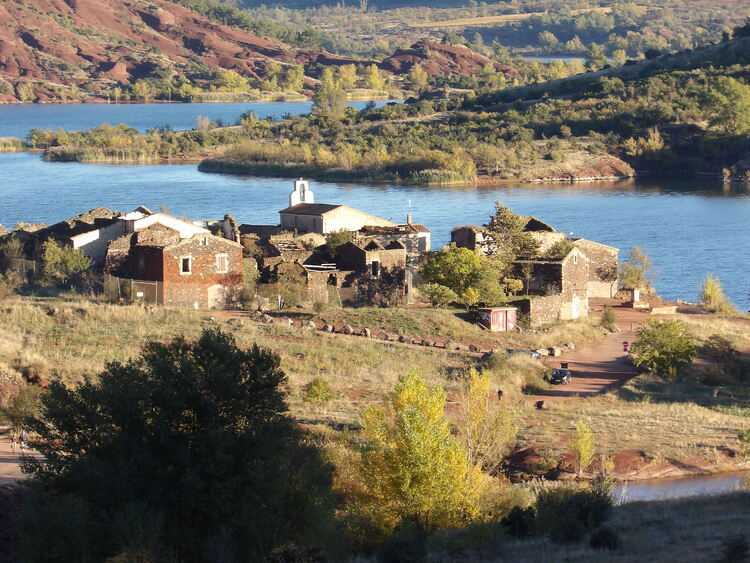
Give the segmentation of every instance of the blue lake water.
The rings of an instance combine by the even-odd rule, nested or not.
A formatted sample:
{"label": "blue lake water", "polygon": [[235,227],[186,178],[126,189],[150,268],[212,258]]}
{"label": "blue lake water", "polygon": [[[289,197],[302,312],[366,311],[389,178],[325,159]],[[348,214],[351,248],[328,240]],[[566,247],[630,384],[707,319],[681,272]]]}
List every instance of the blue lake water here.
{"label": "blue lake water", "polygon": [[[84,130],[105,123],[114,124],[125,123],[143,132],[151,128],[169,125],[175,130],[186,130],[194,127],[199,116],[207,117],[214,122],[222,121],[228,125],[234,125],[243,112],[252,111],[260,118],[282,118],[286,113],[291,115],[309,113],[312,106],[312,101],[295,102],[206,103],[96,104],[25,104],[0,106],[0,137],[13,137],[24,138],[32,128],[78,130]],[[360,110],[369,102],[358,101],[348,104]],[[376,106],[381,106],[390,101],[376,101]]]}
{"label": "blue lake water", "polygon": [[[634,244],[640,245],[652,259],[658,274],[654,284],[663,298],[696,300],[703,280],[709,272],[718,275],[731,299],[743,310],[750,310],[750,190],[745,186],[728,186],[709,180],[666,181],[641,179],[636,181],[491,187],[439,187],[313,182],[311,186],[318,202],[346,204],[396,221],[405,221],[410,204],[416,221],[426,224],[433,231],[433,248],[449,242],[452,227],[468,223],[485,224],[498,199],[518,213],[543,218],[559,230],[622,248],[621,259]],[[143,204],[154,209],[165,207],[176,216],[192,218],[219,218],[229,211],[242,223],[278,224],[278,210],[285,208],[292,180],[200,173],[195,165],[113,165],[45,162],[35,153],[0,154],[0,223],[10,227],[20,221],[52,223],[100,205],[126,211]],[[0,107],[0,136],[10,136],[14,130],[26,131],[35,126],[74,128],[83,106],[47,106]],[[163,105],[142,111],[141,106],[117,106],[130,112],[132,119],[117,119],[146,129],[170,121],[164,112],[181,110],[182,121],[171,118],[174,128],[190,128],[196,115],[208,113],[197,104]],[[254,104],[279,115],[301,111],[296,103]],[[225,116],[229,122],[253,104],[204,104],[211,107],[234,105],[235,117]],[[28,113],[13,120],[8,115],[22,108]],[[93,117],[76,127],[90,127]],[[43,119],[31,110],[44,112]]]}

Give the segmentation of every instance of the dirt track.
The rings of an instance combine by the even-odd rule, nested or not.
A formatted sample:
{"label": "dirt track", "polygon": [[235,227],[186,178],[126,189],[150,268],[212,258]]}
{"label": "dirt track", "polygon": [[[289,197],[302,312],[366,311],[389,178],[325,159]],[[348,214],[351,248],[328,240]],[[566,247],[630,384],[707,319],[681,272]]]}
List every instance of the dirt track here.
{"label": "dirt track", "polygon": [[623,350],[623,342],[633,343],[635,336],[635,329],[649,317],[648,313],[623,307],[613,307],[617,320],[617,325],[621,332],[610,334],[602,340],[584,349],[569,352],[558,358],[546,357],[543,362],[551,368],[560,368],[560,362],[568,362],[572,375],[571,383],[566,385],[557,385],[535,395],[534,400],[551,400],[569,398],[577,396],[591,396],[605,392],[610,389],[624,384],[638,373],[637,369],[627,361],[627,355]]}

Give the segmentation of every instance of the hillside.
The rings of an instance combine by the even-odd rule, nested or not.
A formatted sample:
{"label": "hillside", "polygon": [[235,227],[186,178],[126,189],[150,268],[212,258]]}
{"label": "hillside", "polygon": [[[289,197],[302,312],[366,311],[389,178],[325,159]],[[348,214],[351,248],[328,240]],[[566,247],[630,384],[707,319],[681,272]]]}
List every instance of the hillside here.
{"label": "hillside", "polygon": [[[181,5],[163,0],[139,0],[123,3],[112,0],[36,0],[28,3],[0,2],[0,102],[76,100],[106,97],[114,86],[132,86],[137,80],[150,80],[160,90],[186,87],[206,91],[211,90],[219,69],[235,70],[243,80],[261,80],[274,71],[280,79],[286,69],[296,67],[304,76],[303,81],[289,91],[314,88],[321,67],[350,64],[371,65],[377,61],[340,56],[318,50],[294,48],[279,40],[260,36],[248,30],[221,24]],[[461,54],[438,48],[422,49],[415,58],[433,73],[450,73],[471,74],[479,71],[490,59],[461,46]],[[411,54],[404,52],[395,55],[379,66],[388,73],[397,75],[407,73],[414,64],[402,64]],[[511,72],[510,66],[497,69]]]}

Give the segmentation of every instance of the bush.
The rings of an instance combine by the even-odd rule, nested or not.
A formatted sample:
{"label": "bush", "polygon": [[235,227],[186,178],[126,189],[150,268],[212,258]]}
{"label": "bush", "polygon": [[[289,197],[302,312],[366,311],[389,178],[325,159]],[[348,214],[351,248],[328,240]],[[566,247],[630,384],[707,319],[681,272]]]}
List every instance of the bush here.
{"label": "bush", "polygon": [[327,380],[316,376],[311,382],[306,385],[303,400],[310,403],[322,403],[327,402],[336,398],[336,394],[331,388]]}
{"label": "bush", "polygon": [[713,334],[706,340],[701,348],[701,352],[705,355],[713,359],[726,363],[732,362],[736,360],[739,354],[738,350],[730,340],[718,334]]}
{"label": "bush", "polygon": [[605,306],[603,310],[602,315],[600,319],[600,326],[607,330],[611,332],[616,328],[616,321],[617,319],[615,314],[611,307]]}
{"label": "bush", "polygon": [[750,453],[750,429],[746,429],[738,433],[739,449],[739,453],[744,456],[748,456]]}
{"label": "bush", "polygon": [[686,325],[678,320],[667,320],[663,321],[651,319],[646,326],[639,328],[637,332],[637,339],[631,349],[634,364],[648,371],[664,377],[674,377],[679,369],[691,364],[696,352],[695,339],[689,332]]}
{"label": "bush", "polygon": [[731,563],[745,561],[747,560],[750,553],[750,545],[746,537],[740,534],[739,536],[729,537],[722,542],[722,557],[718,560],[724,563]]}
{"label": "bush", "polygon": [[732,314],[737,313],[737,308],[731,302],[725,294],[721,285],[719,278],[713,275],[709,274],[706,279],[702,287],[699,302],[706,310],[713,313],[726,314]]}
{"label": "bush", "polygon": [[443,285],[436,283],[428,283],[419,287],[419,290],[430,300],[432,307],[444,307],[453,302],[458,301],[458,295],[451,289]]}
{"label": "bush", "polygon": [[603,526],[596,530],[591,536],[589,542],[590,547],[596,549],[600,549],[613,551],[619,549],[621,542],[619,535],[609,527]]}
{"label": "bush", "polygon": [[537,498],[535,527],[538,532],[547,535],[554,541],[561,543],[580,541],[587,531],[603,523],[609,517],[613,503],[612,491],[613,483],[611,479],[601,477],[594,480],[588,488],[582,489],[567,487],[559,487],[542,491]]}

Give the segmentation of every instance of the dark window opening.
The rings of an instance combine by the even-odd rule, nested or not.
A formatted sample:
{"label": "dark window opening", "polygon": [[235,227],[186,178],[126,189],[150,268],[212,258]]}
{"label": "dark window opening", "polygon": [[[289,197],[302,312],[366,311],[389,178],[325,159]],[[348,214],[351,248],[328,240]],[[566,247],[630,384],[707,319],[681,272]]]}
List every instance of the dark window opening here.
{"label": "dark window opening", "polygon": [[379,261],[373,261],[371,264],[372,273],[373,277],[379,277],[380,271],[380,265]]}

